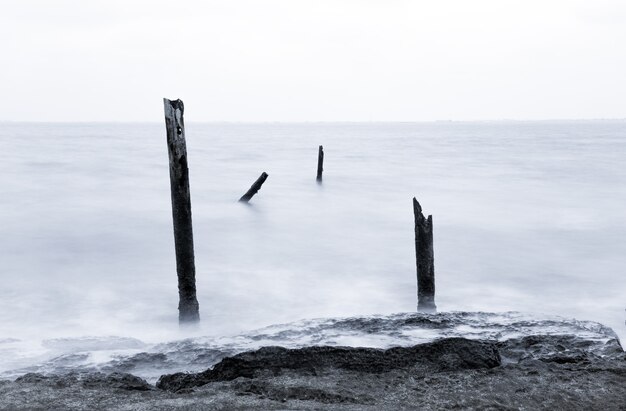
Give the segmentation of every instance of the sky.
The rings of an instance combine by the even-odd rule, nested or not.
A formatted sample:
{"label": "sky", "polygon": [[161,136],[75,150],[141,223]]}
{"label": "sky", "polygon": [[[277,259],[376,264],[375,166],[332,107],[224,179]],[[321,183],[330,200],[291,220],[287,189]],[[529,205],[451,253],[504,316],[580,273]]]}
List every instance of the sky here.
{"label": "sky", "polygon": [[181,98],[185,104],[185,116],[188,121],[388,121],[589,119],[626,117],[626,3],[622,0],[429,0],[123,0],[23,0],[17,1],[1,0],[0,26],[2,63],[0,67],[0,121],[163,121],[162,97]]}

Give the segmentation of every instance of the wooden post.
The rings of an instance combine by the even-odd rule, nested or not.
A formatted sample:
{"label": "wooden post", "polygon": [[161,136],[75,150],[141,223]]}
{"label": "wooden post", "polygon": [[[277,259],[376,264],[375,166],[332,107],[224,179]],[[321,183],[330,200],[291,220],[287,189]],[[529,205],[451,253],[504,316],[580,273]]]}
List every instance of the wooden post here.
{"label": "wooden post", "polygon": [[317,182],[322,182],[323,164],[324,158],[324,154],[323,147],[321,144],[319,147],[318,155],[317,176],[316,178]]}
{"label": "wooden post", "polygon": [[163,98],[168,148],[174,235],[179,296],[179,323],[199,322],[199,306],[196,295],[195,270],[191,208],[188,166],[183,115],[184,107],[182,100],[170,100]]}
{"label": "wooden post", "polygon": [[417,308],[419,312],[436,313],[435,296],[434,257],[433,244],[433,233],[432,214],[425,218],[422,213],[422,209],[416,198],[413,198],[413,205],[415,220],[415,240],[416,258],[418,293],[418,304]]}
{"label": "wooden post", "polygon": [[239,200],[241,202],[249,202],[252,197],[258,192],[265,181],[267,179],[268,175],[267,173],[263,172],[261,175],[250,188]]}

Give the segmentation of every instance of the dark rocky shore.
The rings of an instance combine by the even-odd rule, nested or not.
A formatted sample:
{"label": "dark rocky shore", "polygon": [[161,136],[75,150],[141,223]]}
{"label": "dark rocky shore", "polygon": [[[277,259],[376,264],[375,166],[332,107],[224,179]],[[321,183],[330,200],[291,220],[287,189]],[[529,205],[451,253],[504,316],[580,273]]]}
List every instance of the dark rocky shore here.
{"label": "dark rocky shore", "polygon": [[331,410],[466,409],[626,410],[626,356],[617,338],[607,330],[607,338],[601,339],[562,334],[529,335],[499,340],[482,340],[453,337],[417,345],[384,349],[330,346],[317,346],[298,348],[265,347],[224,358],[211,368],[199,373],[178,373],[161,376],[155,387],[139,377],[126,373],[72,372],[61,375],[26,374],[13,381],[0,381],[0,410],[108,409],[133,410],[327,409]]}

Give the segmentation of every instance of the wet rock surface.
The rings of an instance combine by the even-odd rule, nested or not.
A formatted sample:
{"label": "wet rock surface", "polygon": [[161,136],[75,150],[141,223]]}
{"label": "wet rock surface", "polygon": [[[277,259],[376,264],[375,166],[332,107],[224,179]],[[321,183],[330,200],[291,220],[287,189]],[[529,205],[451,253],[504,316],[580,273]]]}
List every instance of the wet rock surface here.
{"label": "wet rock surface", "polygon": [[[165,363],[173,358],[172,353],[133,356],[131,362],[102,367],[102,371],[83,371],[58,374],[27,373],[14,380],[0,380],[0,410],[81,410],[85,409],[154,410],[322,409],[335,410],[469,409],[626,410],[626,354],[612,331],[598,324],[586,323],[571,323],[565,327],[556,320],[554,324],[540,329],[520,321],[510,321],[499,328],[490,324],[483,339],[449,338],[408,346],[385,348],[344,347],[328,345],[293,348],[270,346],[226,356],[212,348],[203,356],[209,363],[202,372],[164,374],[155,386],[134,375],[122,372],[106,372],[110,369],[135,369],[133,364]],[[456,320],[449,316],[402,315],[385,318],[333,320],[332,330],[364,331],[370,335],[378,333],[411,333],[410,326],[430,330],[451,327]],[[510,329],[526,329],[525,335],[512,335]],[[281,327],[280,335],[300,333]],[[456,333],[467,332],[467,322],[458,327]],[[192,346],[199,359],[203,354],[196,344]],[[189,342],[176,345],[184,348]]]}
{"label": "wet rock surface", "polygon": [[[163,375],[182,371],[200,373],[213,366],[224,358],[270,346],[289,348],[300,348],[314,346],[341,346],[377,348],[408,347],[446,338],[464,338],[500,342],[535,336],[571,336],[567,344],[582,344],[585,352],[599,352],[607,340],[618,338],[610,329],[597,323],[551,316],[540,316],[514,312],[496,313],[474,312],[445,312],[436,314],[411,313],[343,318],[308,319],[285,324],[278,324],[236,335],[195,337],[151,344],[127,337],[113,336],[66,338],[42,341],[42,350],[32,350],[33,342],[6,338],[0,341],[0,379],[11,380],[28,373],[40,373],[46,375],[78,372],[131,373],[153,384]],[[531,351],[538,347],[528,345]]]}
{"label": "wet rock surface", "polygon": [[213,368],[201,373],[191,374],[180,373],[162,376],[157,383],[158,388],[174,391],[200,386],[212,382],[233,380],[240,377],[251,378],[266,374],[279,375],[285,371],[305,375],[318,375],[331,370],[343,370],[356,373],[383,373],[395,370],[410,370],[414,373],[423,373],[483,368],[492,368],[500,365],[500,356],[495,344],[458,338],[451,338],[412,347],[397,347],[385,350],[369,348],[335,347],[307,347],[299,349],[287,349],[279,347],[266,347],[256,351],[243,353],[223,360]]}
{"label": "wet rock surface", "polygon": [[70,373],[63,375],[56,375],[46,376],[36,373],[30,373],[16,379],[15,382],[19,384],[37,384],[60,388],[69,387],[75,385],[79,385],[84,388],[91,389],[113,388],[117,389],[147,391],[155,388],[149,384],[144,380],[131,374],[123,373],[113,373],[109,374],[99,373]]}

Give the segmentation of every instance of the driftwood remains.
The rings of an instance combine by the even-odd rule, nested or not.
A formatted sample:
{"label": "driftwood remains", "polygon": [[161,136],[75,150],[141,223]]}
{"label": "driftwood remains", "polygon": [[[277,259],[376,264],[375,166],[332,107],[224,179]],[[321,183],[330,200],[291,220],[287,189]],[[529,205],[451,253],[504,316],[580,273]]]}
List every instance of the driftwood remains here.
{"label": "driftwood remains", "polygon": [[416,198],[413,198],[413,206],[415,218],[415,240],[416,258],[418,293],[418,304],[417,309],[419,312],[436,313],[435,296],[434,261],[433,240],[433,231],[432,214],[425,218],[422,213],[422,209]]}
{"label": "driftwood remains", "polygon": [[267,179],[268,175],[265,171],[261,175],[250,188],[239,200],[241,202],[249,202],[252,197],[258,192],[265,181]]}
{"label": "driftwood remains", "polygon": [[183,115],[184,107],[182,100],[169,100],[164,98],[164,109],[167,134],[167,142],[169,157],[169,164],[173,221],[179,296],[179,323],[199,322],[199,306],[196,295],[195,270],[192,223],[188,165]]}
{"label": "driftwood remains", "polygon": [[323,146],[321,145],[320,144],[318,154],[317,175],[316,179],[318,183],[321,183],[322,181],[323,166],[324,156]]}

